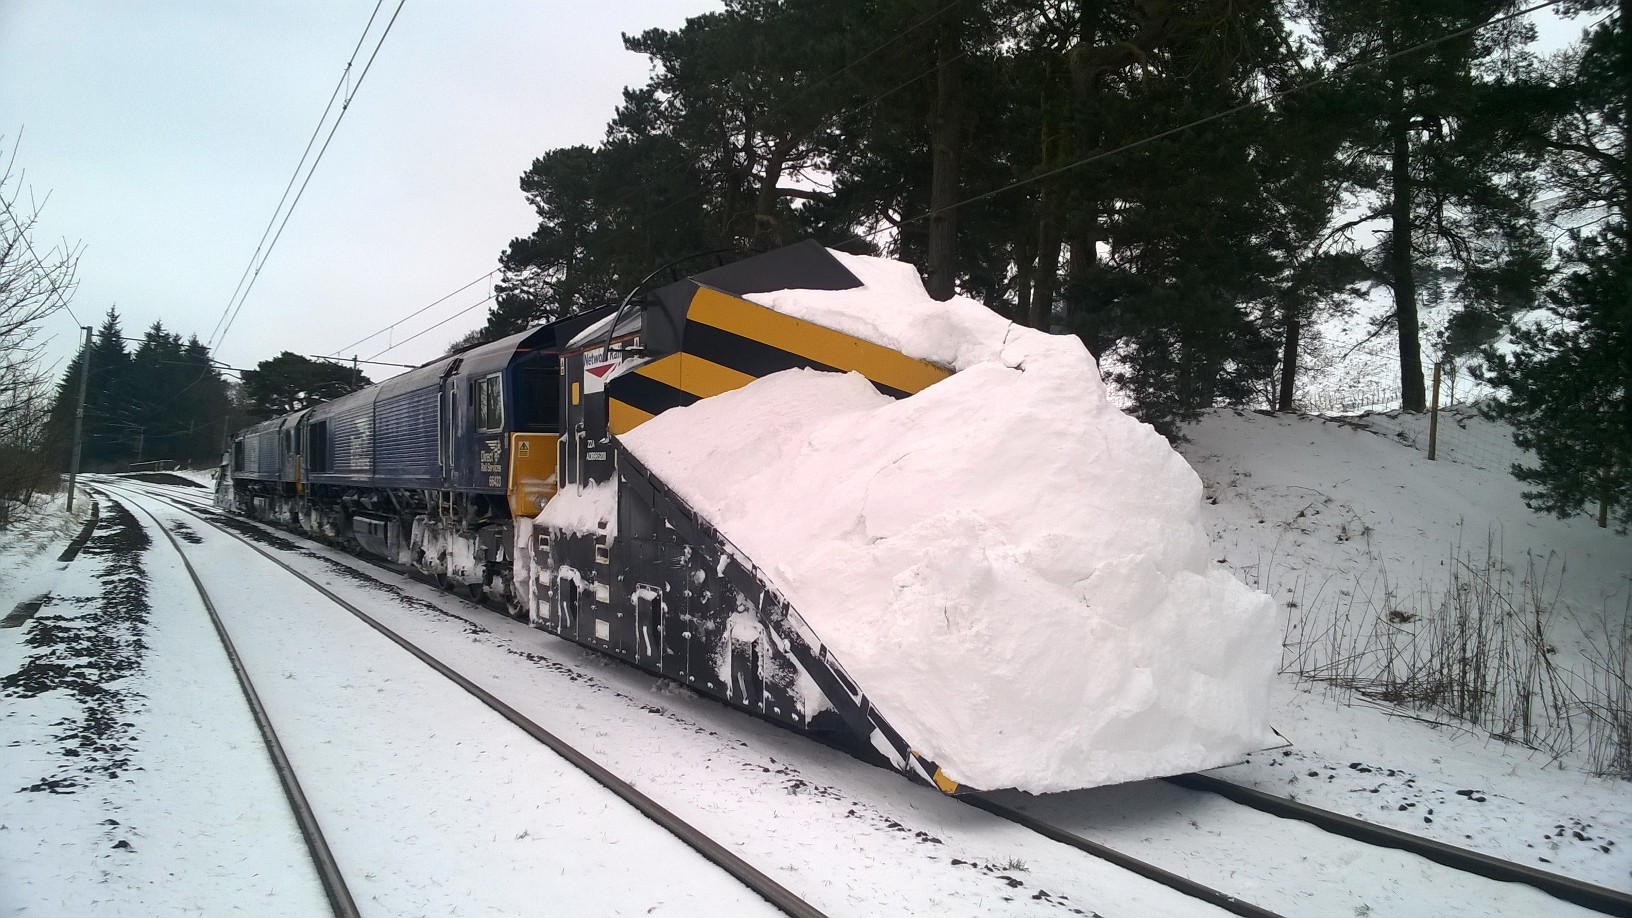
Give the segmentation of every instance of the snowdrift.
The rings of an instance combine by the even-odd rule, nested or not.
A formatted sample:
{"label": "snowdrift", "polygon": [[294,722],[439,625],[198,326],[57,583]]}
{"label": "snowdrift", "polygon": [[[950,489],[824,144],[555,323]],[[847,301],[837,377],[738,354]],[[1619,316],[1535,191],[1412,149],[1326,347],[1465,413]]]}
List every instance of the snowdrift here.
{"label": "snowdrift", "polygon": [[1202,523],[1199,478],[1159,434],[1109,405],[1094,361],[1076,337],[1049,335],[1008,322],[970,299],[931,300],[910,265],[834,253],[865,285],[846,291],[785,291],[748,297],[764,306],[955,369],[953,376],[899,402],[883,395],[859,375],[790,370],[657,417],[622,437],[622,444],[704,515],[766,572],[894,726],[949,775],[967,786],[1047,792],[1183,772],[1232,762],[1271,741],[1265,717],[1279,640],[1271,598],[1247,588],[1212,560]]}

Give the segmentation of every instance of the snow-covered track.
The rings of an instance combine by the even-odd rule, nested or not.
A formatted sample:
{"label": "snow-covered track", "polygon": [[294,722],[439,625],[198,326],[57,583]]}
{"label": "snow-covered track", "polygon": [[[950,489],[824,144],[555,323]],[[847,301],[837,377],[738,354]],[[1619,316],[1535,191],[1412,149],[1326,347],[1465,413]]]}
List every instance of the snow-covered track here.
{"label": "snow-covered track", "polygon": [[1052,840],[1077,849],[1191,897],[1211,904],[1230,913],[1248,918],[1281,918],[1277,913],[1144,861],[1024,812],[1004,805],[983,794],[967,793],[956,798],[972,806],[1022,826]]}
{"label": "snow-covered track", "polygon": [[[191,502],[143,489],[139,493],[150,499],[159,500],[251,548],[263,558],[316,591],[456,685],[591,778],[778,909],[795,918],[827,918],[824,913],[741,858],[707,835],[568,743],[384,623],[276,556],[273,552],[215,521]],[[182,551],[174,536],[154,519],[178,550]],[[203,588],[189,563],[187,568],[203,596]]]}
{"label": "snow-covered track", "polygon": [[1053,840],[1089,851],[1164,884],[1167,880],[1123,859],[1135,857],[1160,865],[1161,875],[1182,874],[1188,884],[1203,884],[1230,891],[1212,903],[1235,914],[1260,915],[1275,912],[1289,915],[1366,914],[1502,916],[1624,914],[1612,890],[1600,890],[1596,901],[1565,900],[1533,883],[1522,867],[1487,857],[1478,871],[1428,855],[1411,838],[1380,838],[1359,825],[1334,830],[1333,814],[1246,805],[1208,787],[1191,787],[1183,775],[1179,780],[1157,780],[1037,797],[1008,792],[967,796],[967,802]]}
{"label": "snow-covered track", "polygon": [[[208,591],[175,534],[147,509],[134,501],[126,501],[129,507],[146,515],[164,535],[179,557],[215,630],[268,752],[272,764],[323,887],[325,895],[336,918],[361,918],[343,875],[261,699]],[[98,485],[107,494],[117,493],[116,489]]]}
{"label": "snow-covered track", "polygon": [[1527,884],[1559,899],[1609,915],[1632,918],[1632,895],[1555,873],[1544,871],[1337,813],[1203,774],[1186,774],[1165,779],[1172,784],[1190,790],[1214,794],[1269,815],[1306,822],[1325,831],[1376,847],[1402,850],[1451,868],[1495,881]]}

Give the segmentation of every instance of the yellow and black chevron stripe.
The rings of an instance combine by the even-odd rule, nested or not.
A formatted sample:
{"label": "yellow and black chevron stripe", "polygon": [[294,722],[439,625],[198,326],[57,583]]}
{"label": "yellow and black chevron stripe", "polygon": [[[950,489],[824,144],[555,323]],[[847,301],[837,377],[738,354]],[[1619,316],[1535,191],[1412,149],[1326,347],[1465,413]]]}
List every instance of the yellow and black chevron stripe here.
{"label": "yellow and black chevron stripe", "polygon": [[687,309],[681,351],[650,362],[616,378],[608,386],[608,423],[612,434],[622,434],[666,410],[741,387],[755,379],[784,370],[798,368],[861,373],[885,394],[902,399],[950,375],[950,371],[934,364],[908,357],[898,351],[780,313],[712,288],[699,287]]}

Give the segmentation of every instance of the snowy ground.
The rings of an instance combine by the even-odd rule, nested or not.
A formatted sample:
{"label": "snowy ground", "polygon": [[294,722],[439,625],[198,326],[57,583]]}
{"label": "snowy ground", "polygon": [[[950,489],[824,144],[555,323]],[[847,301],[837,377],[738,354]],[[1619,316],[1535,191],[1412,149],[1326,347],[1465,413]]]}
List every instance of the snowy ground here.
{"label": "snowy ground", "polygon": [[[1391,610],[1421,615],[1449,583],[1447,571],[1459,556],[1483,569],[1490,555],[1519,581],[1532,563],[1551,572],[1544,594],[1557,600],[1549,632],[1560,667],[1577,671],[1602,638],[1605,622],[1624,628],[1632,586],[1632,541],[1585,518],[1561,520],[1526,510],[1505,465],[1471,449],[1427,462],[1422,421],[1385,415],[1346,422],[1224,410],[1190,428],[1191,442],[1180,447],[1208,485],[1216,559],[1280,599],[1288,621],[1287,644],[1318,643],[1336,620],[1357,633]],[[1287,679],[1277,692],[1278,726],[1296,744],[1289,750],[1256,754],[1248,764],[1218,772],[1222,776],[1352,815],[1619,889],[1632,888],[1632,784],[1591,776],[1580,753],[1559,755],[1493,739],[1485,732],[1424,722],[1449,720],[1430,711],[1400,712],[1324,685]],[[1506,432],[1488,422],[1466,419],[1456,428],[1494,452],[1503,446]]]}
{"label": "snowy ground", "polygon": [[[54,559],[78,526],[58,509],[44,511],[0,543],[0,614],[45,591],[54,597],[27,626],[0,631],[0,722],[5,738],[0,799],[0,911],[9,914],[321,914],[324,908],[261,748],[173,552],[156,530],[142,546],[139,514],[114,514],[80,559],[64,567]],[[206,583],[229,598],[222,606],[302,773],[366,914],[739,914],[760,904],[675,842],[570,775],[522,737],[279,574],[256,567],[248,549],[150,499],[140,499],[206,560]],[[1209,909],[834,752],[668,686],[625,666],[350,560],[296,547],[295,563],[491,688],[831,914],[1209,914]],[[1580,618],[1625,609],[1632,543],[1581,520],[1560,522],[1524,511],[1510,477],[1463,462],[1429,463],[1382,418],[1368,426],[1224,411],[1195,426],[1184,452],[1207,483],[1216,559],[1276,595],[1293,623],[1356,609],[1325,598],[1360,593],[1385,570],[1403,597],[1440,577],[1440,562],[1497,527],[1503,559],[1553,552],[1568,568],[1561,587],[1560,654],[1579,659],[1586,639],[1565,640]],[[1632,888],[1632,812],[1625,782],[1586,776],[1579,755],[1554,759],[1464,728],[1435,727],[1315,683],[1286,679],[1275,694],[1275,722],[1296,744],[1219,773],[1233,780],[1619,889]],[[1415,860],[1353,847],[1155,782],[1030,800],[1098,839],[1290,914],[1576,914],[1534,891],[1450,879]],[[7,674],[85,674],[36,693]]]}

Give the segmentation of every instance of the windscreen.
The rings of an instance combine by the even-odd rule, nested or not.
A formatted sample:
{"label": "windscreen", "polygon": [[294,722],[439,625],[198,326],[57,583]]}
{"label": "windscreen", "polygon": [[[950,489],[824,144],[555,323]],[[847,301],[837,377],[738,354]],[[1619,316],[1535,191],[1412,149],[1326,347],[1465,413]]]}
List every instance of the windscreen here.
{"label": "windscreen", "polygon": [[548,363],[524,364],[517,368],[514,375],[516,420],[512,430],[534,432],[558,432],[560,428],[560,409],[558,389],[560,377],[555,362]]}

